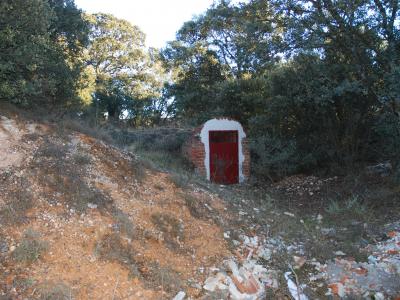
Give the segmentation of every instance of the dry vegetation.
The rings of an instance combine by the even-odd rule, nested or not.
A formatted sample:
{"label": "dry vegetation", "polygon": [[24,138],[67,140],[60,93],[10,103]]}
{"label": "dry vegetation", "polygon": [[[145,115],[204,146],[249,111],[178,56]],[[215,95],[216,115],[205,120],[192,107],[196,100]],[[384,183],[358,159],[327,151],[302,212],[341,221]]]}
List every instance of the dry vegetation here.
{"label": "dry vegetation", "polygon": [[[158,299],[163,295],[168,298],[181,289],[186,289],[191,295],[198,295],[201,291],[187,285],[187,279],[202,282],[205,276],[198,269],[211,266],[229,254],[220,228],[214,224],[195,219],[191,215],[177,189],[167,173],[159,173],[146,168],[141,161],[131,154],[84,135],[64,130],[62,136],[59,129],[49,126],[43,131],[35,129],[32,133],[26,129],[31,125],[21,121],[13,123],[21,136],[18,146],[23,157],[22,163],[1,169],[0,230],[1,243],[0,290],[5,299],[23,296],[38,299],[74,299],[135,298]],[[13,147],[10,152],[19,150]]]}
{"label": "dry vegetation", "polygon": [[214,268],[222,268],[222,262],[229,257],[242,258],[249,254],[237,249],[243,235],[264,237],[276,243],[270,259],[258,261],[275,272],[280,284],[278,289],[268,290],[267,296],[284,299],[289,297],[284,273],[290,264],[295,264],[290,247],[302,250],[306,262],[296,272],[299,281],[308,285],[308,296],[324,298],[327,287],[326,283],[308,281],[309,274],[315,271],[311,260],[324,262],[333,259],[335,251],[342,251],[358,261],[366,261],[366,254],[359,248],[382,239],[385,224],[397,221],[399,211],[397,204],[399,194],[388,178],[364,177],[321,179],[314,177],[291,177],[269,186],[256,183],[239,186],[224,187],[207,183],[195,176],[180,162],[175,147],[159,147],[156,154],[148,152],[137,144],[130,145],[129,149],[136,149],[135,155],[83,134],[63,128],[61,136],[60,129],[51,125],[40,125],[9,116],[10,129],[0,128],[10,147],[6,155],[18,154],[21,158],[0,169],[0,299],[169,299],[182,289],[192,298],[217,299],[226,297],[218,291],[207,294],[201,286]]}

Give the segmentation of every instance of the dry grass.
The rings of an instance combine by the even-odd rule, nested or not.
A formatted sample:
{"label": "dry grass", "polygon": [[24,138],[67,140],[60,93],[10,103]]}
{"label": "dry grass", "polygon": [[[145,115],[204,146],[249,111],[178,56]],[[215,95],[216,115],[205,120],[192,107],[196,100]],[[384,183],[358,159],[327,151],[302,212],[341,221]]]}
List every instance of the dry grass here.
{"label": "dry grass", "polygon": [[112,214],[115,221],[115,225],[114,223],[115,229],[119,232],[123,234],[127,237],[131,239],[135,238],[136,232],[134,224],[133,224],[128,215],[119,209],[114,209],[113,213]]}
{"label": "dry grass", "polygon": [[102,239],[98,241],[95,249],[96,255],[105,260],[116,262],[126,267],[130,272],[130,276],[135,277],[142,281],[146,288],[161,290],[168,293],[171,297],[183,288],[183,284],[178,273],[170,268],[161,266],[158,263],[149,261],[139,261],[135,252],[131,245],[122,239],[120,235],[116,233],[105,234]]}
{"label": "dry grass", "polygon": [[[61,193],[64,203],[80,212],[84,212],[87,208],[89,203],[96,204],[99,209],[105,209],[112,207],[112,201],[109,196],[88,185],[84,178],[86,174],[86,170],[87,166],[90,162],[90,158],[85,154],[74,155],[72,160],[68,158],[68,153],[69,149],[60,141],[45,141],[41,146],[35,155],[33,166],[35,171],[42,179],[41,184],[51,191]],[[51,198],[50,193],[48,198]]]}
{"label": "dry grass", "polygon": [[[22,223],[26,221],[26,212],[33,207],[33,203],[32,196],[29,190],[29,184],[27,180],[23,178],[16,178],[12,175],[1,183],[6,187],[2,189],[3,197],[7,200],[4,206],[0,210],[0,224],[5,225],[17,224]],[[18,182],[18,186],[16,188],[15,185],[16,180]]]}
{"label": "dry grass", "polygon": [[63,283],[56,283],[49,282],[42,284],[39,286],[38,293],[39,294],[38,299],[41,300],[73,300],[73,295],[72,290],[70,287]]}
{"label": "dry grass", "polygon": [[184,239],[184,228],[182,223],[172,215],[164,213],[155,213],[151,216],[151,220],[158,230],[160,230],[163,234],[164,242],[169,249],[176,251],[181,248],[181,243]]}
{"label": "dry grass", "polygon": [[128,268],[131,276],[135,277],[142,278],[136,259],[136,253],[129,244],[122,240],[119,234],[115,233],[110,233],[102,237],[102,239],[97,242],[95,250],[96,255],[100,257],[101,259],[118,262]]}
{"label": "dry grass", "polygon": [[144,279],[144,283],[147,288],[156,289],[160,290],[167,293],[171,298],[176,295],[176,293],[184,289],[184,283],[183,283],[179,273],[172,269],[168,267],[161,267],[158,263],[152,262],[144,269],[146,270],[143,274]]}
{"label": "dry grass", "polygon": [[200,199],[188,193],[183,194],[183,196],[185,203],[186,207],[188,208],[191,215],[196,218],[199,219],[209,220],[210,218],[210,212],[206,207],[204,202]]}
{"label": "dry grass", "polygon": [[33,229],[29,229],[24,232],[23,238],[20,242],[18,246],[13,253],[13,257],[16,261],[20,262],[31,263],[39,259],[48,248],[48,243],[40,240],[40,233],[32,230]]}

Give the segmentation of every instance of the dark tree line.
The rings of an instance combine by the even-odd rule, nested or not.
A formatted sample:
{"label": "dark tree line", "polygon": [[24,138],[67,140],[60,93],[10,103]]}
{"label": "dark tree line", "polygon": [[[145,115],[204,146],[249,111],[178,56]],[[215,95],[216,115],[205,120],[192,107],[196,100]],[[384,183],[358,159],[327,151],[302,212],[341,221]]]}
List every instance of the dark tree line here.
{"label": "dark tree line", "polygon": [[400,108],[400,37],[399,32],[400,22],[398,1],[382,0],[358,0],[354,1],[330,0],[297,1],[293,0],[253,0],[245,4],[234,5],[227,1],[221,1],[213,6],[203,15],[185,23],[178,33],[175,41],[169,43],[162,53],[166,66],[174,71],[174,82],[168,88],[169,93],[174,96],[177,117],[197,123],[214,116],[226,116],[238,119],[246,125],[253,139],[252,148],[256,171],[261,175],[271,177],[320,168],[331,169],[355,166],[359,163],[389,159],[398,165],[400,140],[399,112]]}
{"label": "dark tree line", "polygon": [[0,2],[0,101],[12,102],[27,107],[43,107],[76,114],[95,121],[124,122],[134,126],[152,126],[166,120],[193,124],[198,124],[210,118],[223,116],[238,119],[246,126],[251,137],[254,169],[257,174],[271,178],[297,172],[318,169],[333,170],[356,166],[368,162],[391,160],[395,166],[399,166],[400,132],[399,116],[400,110],[400,13],[398,0],[252,0],[237,5],[225,0],[218,1],[202,15],[186,22],[177,33],[176,40],[169,42],[162,51],[145,48],[145,34],[136,26],[107,14],[87,15],[77,8],[72,0],[5,0]]}
{"label": "dark tree line", "polygon": [[73,0],[6,0],[0,2],[0,100],[15,103],[29,108],[42,107],[55,111],[72,114],[83,112],[85,116],[98,122],[108,116],[108,120],[116,122],[125,117],[133,125],[148,125],[160,120],[164,108],[160,100],[165,75],[159,59],[158,50],[145,48],[145,35],[138,27],[107,14],[87,15],[77,8]]}
{"label": "dark tree line", "polygon": [[76,8],[73,1],[54,0],[50,1],[32,0],[27,1],[19,0],[5,0],[0,2],[0,100],[23,104],[34,102],[38,105],[53,105],[73,101],[75,91],[80,88],[78,81],[83,65],[79,58],[79,54],[87,43],[87,29],[85,23],[82,19],[80,13]]}

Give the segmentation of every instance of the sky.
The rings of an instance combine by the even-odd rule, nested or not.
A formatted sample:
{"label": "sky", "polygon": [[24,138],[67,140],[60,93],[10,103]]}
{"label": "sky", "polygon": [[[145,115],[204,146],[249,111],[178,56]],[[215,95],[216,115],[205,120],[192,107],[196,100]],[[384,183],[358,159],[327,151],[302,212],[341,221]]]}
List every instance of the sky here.
{"label": "sky", "polygon": [[147,46],[159,48],[165,46],[166,42],[175,39],[175,34],[180,28],[184,22],[190,20],[193,16],[202,14],[213,2],[213,0],[75,0],[76,5],[80,8],[89,13],[103,12],[112,14],[118,18],[124,19],[138,26],[146,35],[146,42]]}

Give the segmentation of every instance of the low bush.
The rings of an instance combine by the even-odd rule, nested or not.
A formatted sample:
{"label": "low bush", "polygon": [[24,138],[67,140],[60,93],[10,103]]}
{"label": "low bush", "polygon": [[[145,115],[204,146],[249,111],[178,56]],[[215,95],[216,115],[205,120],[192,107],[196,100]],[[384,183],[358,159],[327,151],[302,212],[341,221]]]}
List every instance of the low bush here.
{"label": "low bush", "polygon": [[123,242],[120,236],[116,233],[111,233],[104,236],[98,241],[96,245],[95,250],[96,255],[105,260],[114,261],[119,263],[125,266],[129,269],[131,276],[141,278],[141,274],[139,270],[139,267],[136,261],[136,253],[130,246]]}
{"label": "low bush", "polygon": [[190,177],[188,174],[182,173],[173,173],[170,177],[171,181],[174,183],[175,187],[179,188],[183,188],[187,187],[187,186],[190,181]]}
{"label": "low bush", "polygon": [[204,204],[197,198],[189,194],[184,194],[183,196],[186,206],[189,210],[190,214],[194,217],[199,219],[204,218],[208,219],[209,215],[209,211],[205,208]]}
{"label": "low bush", "polygon": [[151,220],[155,227],[163,233],[164,242],[168,248],[175,251],[181,248],[181,243],[184,239],[184,228],[182,223],[172,215],[165,213],[155,213],[151,215]]}
{"label": "low bush", "polygon": [[285,141],[275,137],[267,136],[260,136],[262,137],[257,137],[251,140],[250,147],[252,158],[251,162],[252,162],[251,170],[254,175],[259,178],[266,178],[272,180],[276,178],[281,178],[287,175],[294,173],[300,169],[299,158],[296,147],[295,141]]}
{"label": "low bush", "polygon": [[31,263],[39,259],[48,248],[48,243],[40,240],[40,234],[32,229],[29,229],[25,231],[23,238],[16,249],[15,249],[13,253],[13,257],[16,261],[20,262],[24,262]]}
{"label": "low bush", "polygon": [[128,215],[119,209],[115,208],[113,212],[113,217],[115,221],[115,226],[117,230],[128,237],[128,238],[133,239],[135,235],[135,227]]}
{"label": "low bush", "polygon": [[67,133],[72,131],[76,131],[87,135],[103,141],[112,144],[117,141],[113,138],[112,130],[100,126],[92,125],[85,121],[77,118],[65,118],[58,122],[57,129],[61,136]]}
{"label": "low bush", "polygon": [[[17,224],[26,221],[26,212],[33,207],[33,203],[32,196],[29,190],[29,184],[27,180],[21,179],[17,190],[3,191],[3,197],[8,200],[4,206],[0,210],[0,225],[6,225]],[[13,180],[13,178],[9,178],[9,180]],[[9,188],[10,186],[6,187]]]}
{"label": "low bush", "polygon": [[72,294],[73,296],[72,290],[70,287],[63,283],[56,283],[46,282],[48,283],[41,284],[39,287],[38,291],[40,296],[39,295],[39,300],[72,300]]}
{"label": "low bush", "polygon": [[362,203],[357,196],[354,196],[350,198],[343,202],[335,201],[331,201],[331,202],[326,209],[326,213],[333,215],[341,214],[345,214],[364,215],[367,211],[368,210],[367,206]]}
{"label": "low bush", "polygon": [[182,146],[187,139],[191,135],[190,131],[183,130],[177,129],[154,129],[131,131],[124,133],[127,135],[126,140],[128,144],[133,144],[137,150],[150,151],[160,152],[175,153],[180,153]]}
{"label": "low bush", "polygon": [[151,262],[149,265],[148,272],[143,274],[145,280],[144,284],[147,288],[154,289],[160,289],[164,292],[167,292],[171,298],[184,288],[184,283],[180,277],[180,274],[174,270],[168,267],[162,266],[155,262]]}
{"label": "low bush", "polygon": [[91,157],[89,155],[80,153],[76,153],[73,157],[74,162],[79,165],[87,165],[91,163]]}

